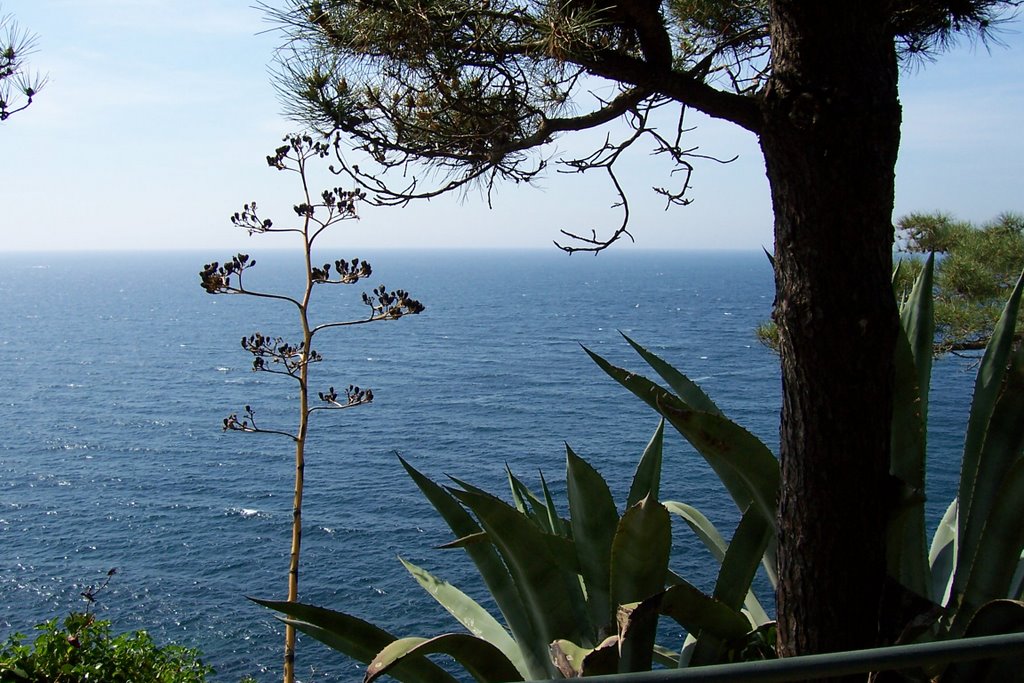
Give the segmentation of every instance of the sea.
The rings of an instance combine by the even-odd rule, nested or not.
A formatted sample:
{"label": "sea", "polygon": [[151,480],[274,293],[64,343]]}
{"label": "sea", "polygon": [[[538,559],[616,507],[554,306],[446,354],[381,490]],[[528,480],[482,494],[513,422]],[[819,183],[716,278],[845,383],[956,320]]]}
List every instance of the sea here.
{"label": "sea", "polygon": [[[373,388],[374,402],[349,410],[314,414],[307,454],[299,599],[366,618],[397,635],[433,635],[462,628],[409,577],[397,557],[406,557],[490,605],[463,550],[438,548],[453,538],[397,462],[400,455],[439,483],[455,476],[509,499],[506,468],[537,490],[542,473],[564,511],[566,443],[604,475],[621,507],[642,450],[657,426],[658,416],[598,369],[581,345],[637,373],[655,377],[623,339],[622,332],[669,361],[702,386],[726,413],[777,451],[780,380],[778,358],[755,340],[754,327],[770,317],[774,284],[764,253],[613,250],[597,255],[536,251],[430,250],[316,254],[317,263],[358,256],[372,262],[374,278],[354,285],[317,287],[312,312],[319,323],[362,319],[366,312],[360,294],[379,284],[404,289],[427,306],[417,317],[323,330],[313,343],[324,359],[311,367],[313,392],[352,385]],[[246,597],[283,599],[286,591],[294,463],[291,441],[272,435],[223,432],[223,418],[251,405],[261,427],[291,431],[296,423],[297,389],[289,378],[251,371],[252,358],[238,341],[253,332],[295,340],[299,325],[294,307],[275,299],[205,294],[197,273],[208,261],[229,259],[232,253],[152,252],[144,253],[0,253],[0,639],[87,606],[120,631],[147,629],[156,641],[200,648],[217,681],[233,682],[248,674],[266,682],[280,678],[283,627],[273,614]],[[938,358],[931,387],[928,524],[935,525],[954,494],[977,359]],[[677,433],[668,434],[661,498],[694,504],[729,535],[738,513],[709,468]],[[247,250],[258,264],[245,274],[248,288],[295,296],[302,288],[303,262],[296,252]],[[357,679],[362,667],[309,638],[299,638],[296,675],[303,682]],[[707,591],[712,589],[717,565],[681,521],[674,526],[672,569]],[[89,606],[81,595],[103,584],[111,568],[117,571]]]}

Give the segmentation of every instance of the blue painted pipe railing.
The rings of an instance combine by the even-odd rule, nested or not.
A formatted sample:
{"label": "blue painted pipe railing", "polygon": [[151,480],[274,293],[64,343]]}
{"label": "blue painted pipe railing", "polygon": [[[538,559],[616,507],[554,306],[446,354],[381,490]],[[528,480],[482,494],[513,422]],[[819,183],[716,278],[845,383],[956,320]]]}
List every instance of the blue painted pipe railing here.
{"label": "blue painted pipe railing", "polygon": [[893,646],[871,649],[769,660],[677,669],[667,669],[645,672],[587,677],[588,683],[672,683],[690,681],[705,683],[786,683],[816,678],[824,678],[876,671],[907,669],[933,664],[994,658],[1015,655],[1024,655],[1024,633],[965,638],[949,641]]}

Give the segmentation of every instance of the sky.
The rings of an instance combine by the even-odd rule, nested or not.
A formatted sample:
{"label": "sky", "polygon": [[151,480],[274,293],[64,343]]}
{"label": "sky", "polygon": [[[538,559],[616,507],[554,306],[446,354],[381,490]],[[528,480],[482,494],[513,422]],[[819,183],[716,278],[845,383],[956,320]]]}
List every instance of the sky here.
{"label": "sky", "polygon": [[[294,175],[269,170],[264,159],[297,124],[286,118],[268,70],[281,39],[252,0],[0,0],[0,14],[12,14],[20,27],[38,35],[38,51],[29,57],[30,68],[48,74],[48,83],[30,108],[0,124],[0,252],[68,250],[250,250],[254,240],[281,240],[284,236],[250,237],[227,219],[245,203],[255,200],[279,226],[299,199]],[[900,78],[904,120],[896,186],[896,217],[910,212],[939,210],[979,223],[1006,211],[1024,212],[1024,22],[1015,19],[1000,35],[1007,47],[964,44],[934,62],[908,70]],[[561,229],[607,233],[620,221],[607,180],[596,173],[586,177],[549,172],[534,186],[500,185],[490,207],[478,192],[415,203],[403,209],[363,207],[360,221],[345,222],[328,242],[330,246],[424,248],[549,248]],[[771,202],[756,138],[743,129],[688,113],[688,144],[703,154],[737,160],[732,163],[698,162],[691,183],[690,206],[668,209],[650,187],[673,183],[665,168],[642,149],[625,160],[621,176],[628,179],[635,243],[619,249],[771,249]],[[553,158],[582,153],[581,139],[561,138],[545,153]],[[322,188],[339,184],[326,172],[314,179]]]}

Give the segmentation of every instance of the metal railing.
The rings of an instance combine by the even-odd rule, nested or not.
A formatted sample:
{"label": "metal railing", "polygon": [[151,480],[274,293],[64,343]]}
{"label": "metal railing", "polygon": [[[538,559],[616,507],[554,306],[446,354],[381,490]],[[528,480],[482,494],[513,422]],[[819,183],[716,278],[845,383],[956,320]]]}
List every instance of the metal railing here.
{"label": "metal railing", "polygon": [[586,678],[593,683],[673,683],[686,681],[744,683],[784,683],[816,678],[824,678],[876,671],[914,668],[925,665],[1005,657],[1016,654],[1024,655],[1024,633],[965,638],[949,641],[893,646],[870,649],[768,660],[624,674],[603,675]]}

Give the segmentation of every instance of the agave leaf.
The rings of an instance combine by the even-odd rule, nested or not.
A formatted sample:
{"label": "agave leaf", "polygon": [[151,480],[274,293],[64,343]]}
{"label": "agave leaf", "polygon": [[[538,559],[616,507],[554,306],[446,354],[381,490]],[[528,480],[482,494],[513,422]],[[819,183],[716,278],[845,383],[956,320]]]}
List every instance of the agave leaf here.
{"label": "agave leaf", "polygon": [[[544,533],[516,509],[490,494],[473,491],[453,491],[454,495],[476,515],[506,564],[532,622],[536,627],[537,639],[533,647],[543,647],[546,657],[549,644],[560,637],[587,644],[580,627],[587,619],[583,595],[576,575],[563,569],[562,564],[551,552],[551,538],[568,544],[570,541]],[[556,672],[548,657],[549,677],[554,676]]]}
{"label": "agave leaf", "polygon": [[931,571],[931,595],[934,601],[940,605],[947,606],[949,602],[953,576],[957,562],[957,529],[958,501],[955,497],[947,509],[934,534],[929,553],[929,563]]}
{"label": "agave leaf", "polygon": [[562,639],[557,639],[550,646],[551,657],[563,678],[575,678],[582,677],[582,665],[584,658],[593,650],[590,648],[584,648],[568,640]]}
{"label": "agave leaf", "polygon": [[671,544],[671,531],[669,514],[666,508],[656,500],[648,497],[626,511],[618,523],[612,545],[611,564],[611,598],[614,606],[641,601],[663,590],[666,582]]}
{"label": "agave leaf", "polygon": [[[531,678],[540,679],[552,674],[547,651],[547,641],[538,640],[536,627],[532,621],[516,586],[499,554],[492,543],[473,543],[465,546],[465,550],[472,560],[522,651]],[[426,497],[446,522],[457,538],[462,539],[482,532],[481,527],[450,493],[421,473],[399,456],[400,462]]]}
{"label": "agave leaf", "polygon": [[687,633],[684,639],[683,645],[678,656],[678,668],[688,668],[691,662],[692,656],[697,644],[697,638],[691,633]]}
{"label": "agave leaf", "polygon": [[764,553],[773,535],[773,531],[753,509],[749,508],[742,517],[725,554],[717,580],[713,597],[735,610],[739,610],[751,588],[753,580]]}
{"label": "agave leaf", "polygon": [[550,554],[561,569],[566,572],[573,575],[580,575],[582,571],[577,553],[575,541],[564,536],[546,533],[543,533],[543,539],[549,549]]}
{"label": "agave leaf", "polygon": [[[549,549],[550,555],[558,565],[562,569],[573,574],[579,574],[580,570],[573,541],[560,533],[551,530],[547,508],[518,478],[511,475],[515,484],[527,497],[527,511],[523,512],[518,507],[513,508],[523,519],[528,521],[538,529],[542,541]],[[456,489],[446,489],[457,496],[461,493],[465,492],[497,500],[493,495],[480,488],[471,485],[464,481],[454,477],[449,477],[465,490],[460,492]],[[489,533],[486,537],[491,540]]]}
{"label": "agave leaf", "polygon": [[566,523],[559,515],[549,488],[544,477],[543,472],[540,472],[541,485],[544,496],[545,506],[547,513],[548,521],[548,525],[552,533],[561,536],[565,536],[567,527]]}
{"label": "agave leaf", "polygon": [[902,271],[905,262],[901,259],[897,261],[897,262],[893,270],[891,278],[891,283],[895,291],[898,280],[899,273]]}
{"label": "agave leaf", "polygon": [[1024,545],[1024,457],[1019,457],[1003,478],[988,515],[988,519],[978,546],[978,551],[970,568],[961,606],[954,618],[951,630],[956,634],[971,615],[971,608],[1008,595]]}
{"label": "agave leaf", "polygon": [[[720,533],[710,520],[698,510],[692,506],[674,501],[667,501],[663,503],[670,512],[681,517],[708,549],[719,563],[723,561],[729,546]],[[743,601],[744,607],[750,615],[750,619],[757,627],[772,621],[752,590],[748,590]],[[774,589],[775,585],[773,574],[768,575]],[[762,565],[767,564],[763,555],[760,559]],[[677,583],[680,581],[673,581],[671,577],[669,583]]]}
{"label": "agave leaf", "polygon": [[720,415],[724,414],[699,386],[670,364],[637,343],[625,334],[620,332],[633,349],[645,360],[669,386],[672,391],[685,403],[693,409]]}
{"label": "agave leaf", "polygon": [[[548,533],[555,533],[547,505],[535,494],[530,490],[528,486],[512,473],[506,464],[507,472],[516,509],[527,516],[542,530]],[[460,480],[455,480],[459,485],[468,490],[483,491],[474,487],[470,487]]]}
{"label": "agave leaf", "polygon": [[668,616],[677,622],[690,634],[699,639],[703,635],[709,635],[725,640],[740,638],[750,631],[750,623],[744,615],[712,597],[707,595],[688,582],[672,586],[642,603],[635,609],[645,609],[654,608],[661,614]]}
{"label": "agave leaf", "polygon": [[[719,563],[723,561],[726,555],[729,545],[711,521],[697,509],[690,505],[675,501],[668,501],[663,503],[670,512],[681,517],[704,544]],[[748,590],[744,599],[744,607],[750,613],[750,617],[753,623],[759,626],[772,621],[753,592]],[[773,571],[769,570],[767,554],[761,556],[760,561],[765,568],[772,587],[776,586],[777,579]],[[772,549],[770,544],[764,551],[766,553]],[[771,531],[772,537],[775,531]]]}
{"label": "agave leaf", "polygon": [[777,658],[777,649],[778,631],[777,622],[771,621],[759,626],[744,637],[741,647],[744,661],[753,661],[759,659],[767,660]]}
{"label": "agave leaf", "polygon": [[[761,516],[751,507],[744,513],[725,554],[712,598],[738,613],[740,608],[751,592],[751,587],[758,565],[773,536],[773,531]],[[717,633],[700,635],[690,657],[690,664],[696,666],[716,663],[721,660],[724,649],[723,637]]]}
{"label": "agave leaf", "polygon": [[727,642],[720,637],[710,633],[702,632],[695,641],[687,654],[687,667],[699,667],[722,663],[726,660]]}
{"label": "agave leaf", "polygon": [[464,537],[436,546],[437,549],[448,549],[465,548],[471,545],[481,543],[488,543],[489,541],[486,532],[480,531]]}
{"label": "agave leaf", "polygon": [[[1024,655],[1018,654],[987,660],[961,661],[951,663],[938,679],[938,683],[1002,683],[1010,681],[1019,681],[1024,667]],[[1012,600],[995,600],[984,605],[975,614],[966,630],[965,637],[1007,634],[1024,631],[1024,603]]]}
{"label": "agave leaf", "polygon": [[930,373],[934,327],[931,317],[931,258],[923,270],[910,296],[902,308],[902,323],[896,342],[890,471],[900,487],[899,503],[892,508],[888,521],[886,550],[888,573],[918,595],[928,595],[929,588],[925,541],[924,496],[925,480],[927,379],[922,380],[922,366]]}
{"label": "agave leaf", "polygon": [[679,668],[679,653],[670,648],[655,644],[653,651],[653,659],[655,663],[660,665],[665,668]]}
{"label": "agave leaf", "polygon": [[[286,622],[330,647],[365,664],[369,664],[380,651],[396,640],[395,636],[376,626],[354,616],[320,607],[287,601],[272,601],[249,598],[256,603],[287,615]],[[391,675],[404,683],[455,683],[456,679],[432,662],[425,660],[397,668]]]}
{"label": "agave leaf", "polygon": [[367,667],[364,683],[370,683],[385,673],[393,675],[392,669],[401,664],[424,661],[427,654],[443,654],[453,657],[478,683],[498,683],[524,680],[517,669],[505,658],[504,653],[487,641],[467,634],[450,633],[428,639],[413,637],[396,640],[381,651]]}
{"label": "agave leaf", "polygon": [[435,576],[426,570],[411,563],[400,557],[399,559],[416,581],[443,607],[475,636],[487,641],[499,649],[507,660],[513,664],[523,678],[530,675],[518,645],[505,628],[486,610],[475,601],[453,585]]}
{"label": "agave leaf", "polygon": [[[1013,344],[1017,316],[1024,284],[1024,273],[1013,290],[995,327],[979,368],[965,441],[958,496],[960,511],[958,519],[958,565],[972,562],[986,517],[984,512],[975,512],[976,507],[983,509],[992,499],[981,492],[991,492],[998,481],[997,471],[1002,468],[982,464],[983,448],[988,435],[995,406],[1001,390]],[[954,593],[962,593],[967,579],[965,571],[957,571],[954,577]]]}
{"label": "agave leaf", "polygon": [[896,354],[896,403],[894,407],[892,473],[914,491],[922,494],[917,499],[923,529],[923,495],[925,480],[926,431],[935,328],[934,319],[933,287],[934,255],[929,255],[909,295],[901,306],[901,325]]}
{"label": "agave leaf", "polygon": [[[565,534],[566,525],[558,513],[542,472],[540,474],[543,498],[534,493],[524,482],[509,471],[508,474],[516,507],[528,517],[543,531],[547,533],[561,536]],[[465,488],[465,482],[458,482]]]}
{"label": "agave leaf", "polygon": [[[749,432],[723,417],[691,410],[680,403],[673,395],[659,396],[660,411],[672,425],[694,445],[722,478],[724,473],[734,482],[733,486],[738,489],[745,489],[745,495],[733,497],[742,513],[751,504],[770,528],[774,528],[775,515],[780,478],[778,462],[764,444]],[[740,507],[740,501],[749,497],[747,504]]]}
{"label": "agave leaf", "polygon": [[510,488],[513,504],[519,512],[529,515],[530,513],[523,490],[526,488],[513,474],[507,462],[505,467]]}
{"label": "agave leaf", "polygon": [[566,444],[567,468],[567,486],[572,534],[587,595],[587,606],[595,633],[614,618],[614,606],[610,600],[610,582],[612,545],[619,519],[614,501],[604,478]]}
{"label": "agave leaf", "polygon": [[[671,544],[671,524],[668,510],[655,499],[649,496],[636,505],[626,510],[618,524],[612,546],[611,559],[611,603],[618,606],[642,601],[663,591],[666,582]],[[649,670],[657,623],[656,618],[636,620],[626,637],[620,625],[620,672]]]}
{"label": "agave leaf", "polygon": [[620,605],[617,611],[618,636],[617,636],[619,656],[618,663],[618,673],[623,674],[650,670],[653,665],[655,642],[659,613],[657,604],[640,609],[642,602],[636,602],[628,604]]}
{"label": "agave leaf", "polygon": [[1024,600],[1024,553],[1023,551],[1018,562],[1017,567],[1011,582],[1011,589],[1009,594],[1012,599],[1019,600]]}
{"label": "agave leaf", "polygon": [[[1024,344],[1013,355],[999,394],[995,402],[978,465],[974,489],[975,501],[972,510],[972,518],[967,525],[968,539],[974,543],[968,547],[966,542],[961,545],[962,560],[958,562],[957,573],[965,566],[973,573],[981,555],[992,551],[984,547],[992,533],[992,516],[997,506],[1007,503],[999,498],[998,490],[1006,487],[1011,470],[1019,462],[1024,451]],[[1024,502],[1015,498],[1018,520],[1024,517]],[[985,597],[991,599],[1008,597],[1005,592]]]}
{"label": "agave leaf", "polygon": [[921,401],[922,422],[927,423],[928,403],[935,337],[933,284],[934,280],[934,254],[930,254],[907,299],[900,308],[901,326],[905,333],[910,345],[917,374],[917,384]]}
{"label": "agave leaf", "polygon": [[[899,507],[891,511],[888,522],[886,546],[888,573],[916,594],[931,597],[933,585],[928,568],[925,546],[926,533],[923,522],[918,514],[917,504],[915,500],[912,507]],[[904,497],[902,505],[908,504],[908,500]]]}
{"label": "agave leaf", "polygon": [[681,576],[674,571],[670,567],[667,572],[666,581],[666,587],[670,587],[674,585],[677,585],[688,582]]}
{"label": "agave leaf", "polygon": [[559,670],[565,678],[574,678],[588,676],[615,674],[618,670],[618,638],[611,635],[594,648],[583,648],[568,640],[560,639],[553,642],[550,649],[552,659]]}
{"label": "agave leaf", "polygon": [[648,379],[614,366],[597,354],[584,347],[592,359],[609,375],[666,418],[696,449],[706,460],[727,489],[740,511],[744,511],[753,501],[768,522],[774,523],[779,477],[779,463],[764,444],[746,430],[724,417],[706,412],[693,410],[679,399]]}
{"label": "agave leaf", "polygon": [[663,454],[664,432],[664,419],[661,419],[655,432],[646,447],[634,474],[631,486],[627,497],[626,508],[628,509],[649,495],[656,499],[660,497],[660,483]]}
{"label": "agave leaf", "polygon": [[[483,489],[475,486],[466,481],[450,475],[445,476],[464,490],[487,495],[492,495]],[[445,486],[445,490],[451,491],[450,487]],[[523,485],[524,489],[525,485]],[[526,511],[519,511],[522,512]]]}
{"label": "agave leaf", "polygon": [[773,535],[766,550],[762,560],[762,565],[765,570],[771,586],[774,590],[778,584],[777,554],[778,550],[778,542],[776,532],[773,524],[772,533]]}
{"label": "agave leaf", "polygon": [[[576,574],[581,572],[573,540],[564,536],[552,534],[542,530],[543,542],[548,546],[552,556],[560,567],[566,571]],[[440,545],[440,549],[468,548],[476,544],[491,542],[490,536],[485,532],[481,532]]]}
{"label": "agave leaf", "polygon": [[675,501],[665,501],[663,504],[669,511],[681,517],[708,549],[719,563],[724,559],[728,544],[712,522],[702,513],[694,507],[687,504]]}

